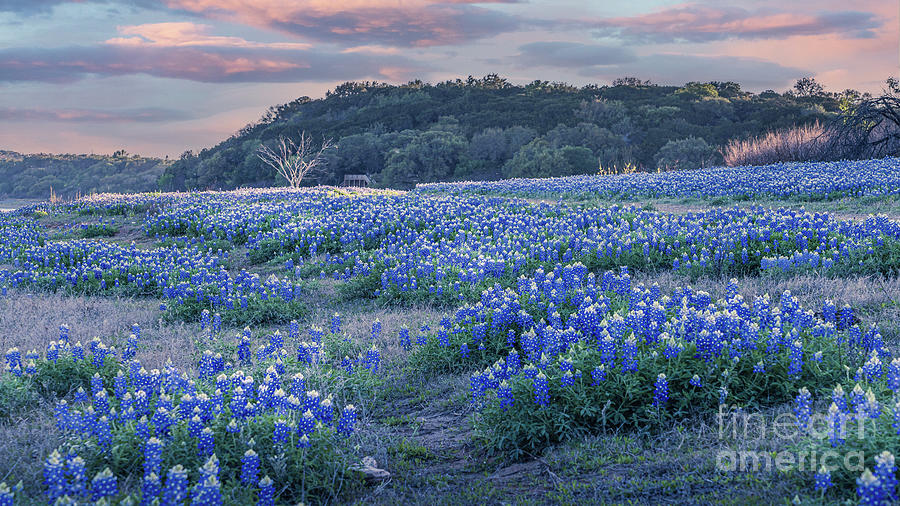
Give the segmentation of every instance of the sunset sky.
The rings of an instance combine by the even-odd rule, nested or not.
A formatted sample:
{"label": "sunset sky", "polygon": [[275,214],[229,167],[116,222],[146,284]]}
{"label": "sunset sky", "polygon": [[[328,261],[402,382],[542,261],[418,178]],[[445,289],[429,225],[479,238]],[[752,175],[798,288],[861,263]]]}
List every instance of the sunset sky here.
{"label": "sunset sky", "polygon": [[813,76],[831,90],[855,89],[879,92],[886,77],[898,74],[898,4],[888,0],[706,1],[685,3],[660,0],[601,1],[543,0],[0,0],[0,148],[24,152],[110,153],[122,147],[132,153],[177,157],[183,150],[211,146],[262,115],[267,107],[305,95],[321,98],[326,90],[348,80],[375,80],[399,83],[418,78],[432,82],[495,72],[521,84],[535,79],[604,84],[626,74],[666,84],[681,84],[689,80],[733,80],[752,91],[788,89],[798,77]]}

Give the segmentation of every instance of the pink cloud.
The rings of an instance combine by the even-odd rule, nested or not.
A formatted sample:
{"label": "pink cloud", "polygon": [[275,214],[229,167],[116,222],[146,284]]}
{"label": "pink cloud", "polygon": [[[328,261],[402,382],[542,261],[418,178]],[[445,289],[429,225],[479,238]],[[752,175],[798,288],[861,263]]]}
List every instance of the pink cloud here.
{"label": "pink cloud", "polygon": [[[138,74],[203,82],[266,82],[333,81],[368,78],[384,79],[397,77],[399,69],[409,69],[408,77],[423,70],[423,66],[400,55],[382,55],[370,53],[348,53],[298,50],[286,51],[282,49],[226,46],[184,46],[117,44],[112,43],[95,46],[44,49],[34,48],[13,48],[0,50],[0,82],[25,82],[30,81],[63,83],[77,81],[88,76],[112,76]],[[381,69],[391,69],[389,74],[383,73]]]}
{"label": "pink cloud", "polygon": [[149,122],[156,122],[186,119],[187,115],[182,111],[168,109],[150,108],[118,110],[76,109],[20,108],[0,107],[0,119],[12,121],[42,121],[65,122],[101,122],[105,123],[112,122],[118,123]]}
{"label": "pink cloud", "polygon": [[118,37],[107,40],[106,44],[137,47],[217,47],[262,48],[305,50],[311,48],[311,44],[299,43],[269,43],[251,42],[239,37],[218,36],[208,35],[210,26],[205,24],[197,24],[189,22],[169,22],[116,27],[120,34],[129,37]]}
{"label": "pink cloud", "polygon": [[703,42],[732,39],[782,39],[796,36],[836,34],[846,38],[871,38],[874,34],[873,30],[882,26],[882,21],[871,12],[843,10],[811,13],[794,10],[790,12],[773,8],[750,10],[740,7],[691,3],[636,16],[607,18],[597,21],[596,26],[600,35],[611,36],[644,43],[689,42]]}
{"label": "pink cloud", "polygon": [[212,18],[242,23],[291,34],[302,38],[353,45],[412,46],[431,46],[452,44],[487,37],[513,30],[519,26],[519,20],[510,15],[474,4],[513,3],[508,0],[475,1],[471,0],[301,0],[290,2],[278,0],[165,0],[165,4],[172,9],[182,10]]}

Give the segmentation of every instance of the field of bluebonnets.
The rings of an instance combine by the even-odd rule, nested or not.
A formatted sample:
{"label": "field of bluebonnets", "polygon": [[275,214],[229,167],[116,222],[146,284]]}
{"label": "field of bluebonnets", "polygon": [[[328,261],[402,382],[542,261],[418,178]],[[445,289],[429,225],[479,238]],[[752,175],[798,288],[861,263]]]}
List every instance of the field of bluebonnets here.
{"label": "field of bluebonnets", "polygon": [[425,185],[412,192],[323,188],[94,196],[72,202],[35,204],[0,216],[0,344],[7,348],[0,390],[0,504],[118,502],[140,504],[496,503],[581,504],[598,502],[884,504],[898,500],[897,471],[893,455],[900,447],[900,319],[900,202],[900,162],[888,160],[791,164],[669,173]]}

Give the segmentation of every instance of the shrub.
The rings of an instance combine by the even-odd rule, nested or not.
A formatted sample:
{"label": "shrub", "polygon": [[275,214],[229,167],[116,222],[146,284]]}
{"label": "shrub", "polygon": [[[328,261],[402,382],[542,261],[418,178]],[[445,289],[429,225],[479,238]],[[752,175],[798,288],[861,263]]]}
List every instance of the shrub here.
{"label": "shrub", "polygon": [[7,420],[26,409],[34,406],[40,402],[40,398],[35,390],[29,380],[13,376],[5,376],[0,381],[0,420]]}
{"label": "shrub", "polygon": [[767,165],[781,162],[800,161],[818,161],[824,159],[829,141],[829,135],[825,127],[816,122],[802,126],[771,131],[765,135],[741,140],[733,139],[729,141],[723,150],[723,156],[725,165],[732,166]]}
{"label": "shrub", "polygon": [[668,170],[697,169],[706,167],[712,164],[715,156],[715,150],[702,138],[689,137],[681,140],[671,140],[661,147],[655,156],[655,160],[657,168]]}
{"label": "shrub", "polygon": [[167,322],[178,321],[189,323],[199,322],[203,311],[219,312],[222,324],[231,327],[238,327],[288,323],[292,320],[301,320],[309,314],[309,308],[302,302],[296,300],[288,301],[271,298],[265,301],[255,296],[247,298],[246,307],[226,308],[213,306],[210,302],[199,302],[195,299],[186,300],[182,303],[169,305],[163,317]]}

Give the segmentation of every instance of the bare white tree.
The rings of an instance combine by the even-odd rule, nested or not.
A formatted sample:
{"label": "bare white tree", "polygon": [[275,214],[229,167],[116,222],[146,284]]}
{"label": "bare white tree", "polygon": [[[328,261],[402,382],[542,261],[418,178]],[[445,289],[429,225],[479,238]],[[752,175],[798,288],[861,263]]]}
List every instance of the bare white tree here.
{"label": "bare white tree", "polygon": [[297,142],[288,137],[279,136],[274,148],[261,144],[257,151],[257,156],[266,164],[275,169],[277,173],[286,179],[292,188],[298,188],[303,179],[322,170],[325,164],[323,153],[333,145],[331,139],[324,139],[322,144],[318,151],[314,151],[311,135],[307,135],[304,130]]}

